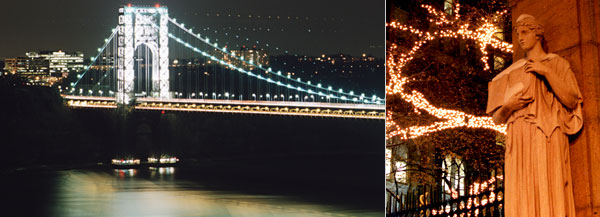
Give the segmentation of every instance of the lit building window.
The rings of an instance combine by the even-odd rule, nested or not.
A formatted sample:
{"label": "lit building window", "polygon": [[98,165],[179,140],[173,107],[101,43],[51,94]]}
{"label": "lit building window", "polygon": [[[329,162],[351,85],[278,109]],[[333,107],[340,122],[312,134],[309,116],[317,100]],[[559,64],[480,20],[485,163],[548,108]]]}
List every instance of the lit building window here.
{"label": "lit building window", "polygon": [[[385,161],[386,169],[386,179],[391,180],[389,179],[394,180],[399,183],[407,183],[407,166],[406,161],[402,160],[397,160],[393,159],[393,152],[391,148],[386,148],[386,163]],[[400,155],[402,155],[406,154],[405,150],[400,149]],[[406,158],[402,158],[400,159],[404,159]]]}
{"label": "lit building window", "polygon": [[494,58],[494,70],[498,70],[503,69],[505,65],[505,61],[504,58],[496,56]]}
{"label": "lit building window", "polygon": [[407,167],[406,162],[402,161],[396,161],[395,164],[395,171],[396,169],[395,177],[396,181],[401,183],[405,183],[407,182],[406,165]]}
{"label": "lit building window", "polygon": [[461,158],[454,156],[448,155],[442,162],[442,169],[444,173],[442,181],[442,186],[447,197],[450,198],[456,198],[459,196],[464,196],[466,191],[465,188],[465,167],[463,162]]}
{"label": "lit building window", "polygon": [[385,161],[386,159],[385,163],[386,167],[385,172],[386,170],[386,176],[390,174],[391,172],[391,162],[392,150],[388,148],[386,148],[386,156]]}
{"label": "lit building window", "polygon": [[[498,38],[499,40],[504,41],[505,37],[505,35],[503,29],[504,27],[502,22],[500,22],[496,28],[496,32],[494,33],[494,37]],[[504,58],[495,56],[494,59],[494,70],[500,70],[504,68],[505,64],[505,60]]]}
{"label": "lit building window", "polygon": [[502,22],[499,22],[496,27],[496,32],[495,30],[494,36],[502,41],[504,41],[505,37],[503,27],[504,29],[504,26]]}
{"label": "lit building window", "polygon": [[445,0],[444,3],[444,12],[445,12],[450,15],[452,15],[453,11],[454,0]]}

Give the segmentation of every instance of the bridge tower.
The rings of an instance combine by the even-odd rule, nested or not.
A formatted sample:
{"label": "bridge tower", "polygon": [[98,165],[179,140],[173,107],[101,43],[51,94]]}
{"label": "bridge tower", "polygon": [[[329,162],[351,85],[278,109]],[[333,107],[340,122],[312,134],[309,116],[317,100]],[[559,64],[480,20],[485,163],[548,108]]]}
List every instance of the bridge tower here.
{"label": "bridge tower", "polygon": [[134,53],[137,47],[141,45],[146,45],[152,54],[152,90],[150,94],[152,97],[163,98],[170,98],[169,85],[169,70],[168,66],[169,60],[168,35],[168,8],[164,6],[133,6],[129,5],[119,8],[119,14],[117,62],[117,88],[116,101],[120,104],[128,104],[130,100],[134,98]]}

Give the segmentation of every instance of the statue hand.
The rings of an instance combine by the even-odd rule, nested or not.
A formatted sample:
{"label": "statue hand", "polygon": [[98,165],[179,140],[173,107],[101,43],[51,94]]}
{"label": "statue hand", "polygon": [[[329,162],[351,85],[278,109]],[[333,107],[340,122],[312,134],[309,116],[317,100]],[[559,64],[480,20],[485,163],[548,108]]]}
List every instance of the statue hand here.
{"label": "statue hand", "polygon": [[509,111],[515,111],[525,107],[528,104],[532,102],[533,102],[533,97],[523,97],[523,93],[522,92],[512,96],[505,102],[503,106],[507,107]]}
{"label": "statue hand", "polygon": [[525,63],[524,68],[525,72],[534,73],[538,74],[542,76],[546,76],[549,72],[550,74],[551,69],[543,64],[539,61],[531,59],[530,59]]}

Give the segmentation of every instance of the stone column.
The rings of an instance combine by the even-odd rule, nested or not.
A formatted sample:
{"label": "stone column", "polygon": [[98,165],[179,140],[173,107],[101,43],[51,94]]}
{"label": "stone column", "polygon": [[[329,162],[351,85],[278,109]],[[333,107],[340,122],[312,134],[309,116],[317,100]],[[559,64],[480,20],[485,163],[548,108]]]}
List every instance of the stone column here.
{"label": "stone column", "polygon": [[[577,216],[600,216],[600,85],[600,0],[550,0],[546,1],[526,0],[509,0],[509,5],[512,10],[512,20],[514,24],[519,15],[525,13],[533,15],[536,19],[544,24],[548,48],[549,52],[556,53],[569,61],[571,68],[574,73],[583,96],[583,110],[584,126],[582,131],[577,135],[573,137],[570,148],[572,175],[575,203]],[[515,60],[523,57],[524,52],[518,48],[517,43],[513,40],[515,48]],[[513,31],[513,39],[517,38]]]}

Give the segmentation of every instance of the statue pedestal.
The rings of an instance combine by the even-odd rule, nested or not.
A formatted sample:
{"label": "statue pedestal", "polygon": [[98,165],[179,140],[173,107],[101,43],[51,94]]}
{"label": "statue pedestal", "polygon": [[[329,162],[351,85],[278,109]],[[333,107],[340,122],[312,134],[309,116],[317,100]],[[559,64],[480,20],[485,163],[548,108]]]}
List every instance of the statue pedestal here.
{"label": "statue pedestal", "polygon": [[[575,0],[553,1],[519,0],[509,0],[509,4],[512,10],[512,22],[514,23],[519,15],[524,13],[533,15],[539,21],[544,24],[545,36],[548,42],[549,52],[556,53],[569,61],[571,68],[574,73],[583,96],[583,114],[584,122],[583,129],[573,140],[570,147],[572,178],[574,186],[574,194],[577,216],[600,216],[600,42],[600,0]],[[524,53],[515,42],[516,37],[513,31],[513,41],[515,49],[515,60],[520,59]]]}

